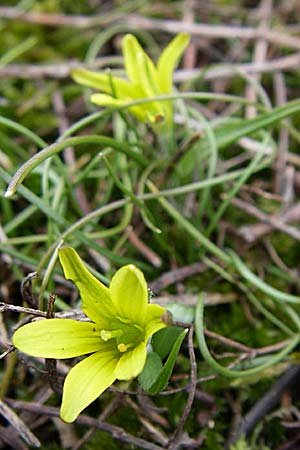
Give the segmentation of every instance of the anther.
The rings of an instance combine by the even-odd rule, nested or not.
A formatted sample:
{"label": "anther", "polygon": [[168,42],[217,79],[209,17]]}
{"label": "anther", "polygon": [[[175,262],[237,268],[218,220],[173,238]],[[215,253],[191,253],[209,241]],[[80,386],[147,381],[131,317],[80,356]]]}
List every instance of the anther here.
{"label": "anther", "polygon": [[100,335],[101,338],[105,341],[107,341],[114,338],[120,337],[123,335],[123,331],[121,330],[112,330],[114,331],[108,330],[101,330]]}
{"label": "anther", "polygon": [[123,353],[127,351],[127,347],[124,343],[120,343],[120,345],[119,343],[117,347],[119,351],[119,352]]}

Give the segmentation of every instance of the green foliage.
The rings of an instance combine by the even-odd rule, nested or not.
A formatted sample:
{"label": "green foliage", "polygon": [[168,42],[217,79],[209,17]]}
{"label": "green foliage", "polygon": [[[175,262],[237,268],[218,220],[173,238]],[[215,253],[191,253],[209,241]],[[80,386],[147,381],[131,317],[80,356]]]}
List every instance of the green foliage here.
{"label": "green foliage", "polygon": [[[47,305],[50,292],[57,292],[56,311],[61,315],[79,308],[80,299],[62,277],[63,272],[53,256],[62,243],[73,246],[87,262],[92,272],[107,285],[122,264],[132,263],[144,270],[147,281],[156,286],[154,300],[169,306],[175,321],[192,325],[197,317],[195,347],[198,380],[196,396],[184,429],[191,439],[204,438],[200,448],[207,450],[223,449],[237,408],[245,415],[298,356],[294,348],[299,338],[300,287],[298,274],[299,242],[297,206],[299,202],[298,158],[300,105],[298,75],[292,66],[276,75],[271,71],[273,61],[265,60],[263,76],[253,70],[255,42],[251,39],[222,37],[209,40],[193,38],[180,74],[176,72],[172,96],[151,100],[153,87],[158,82],[149,62],[142,68],[151,71],[140,80],[140,92],[151,91],[151,95],[129,97],[138,99],[139,105],[125,104],[99,109],[90,103],[91,90],[74,83],[69,75],[77,60],[87,69],[104,73],[110,67],[110,80],[124,77],[121,43],[125,34],[135,35],[127,41],[142,55],[150,55],[154,62],[173,39],[176,30],[165,31],[159,27],[171,20],[182,20],[183,1],[154,2],[139,0],[103,2],[71,0],[24,0],[7,2],[8,6],[43,15],[41,23],[27,21],[25,15],[13,20],[1,16],[0,65],[1,82],[0,89],[0,263],[1,301],[14,306]],[[151,427],[157,428],[158,441],[172,435],[183,415],[190,387],[191,365],[186,342],[180,347],[183,336],[181,328],[172,327],[154,334],[145,369],[139,380],[143,388],[156,394],[150,397],[139,395],[137,382],[116,385],[126,393],[106,392],[103,402],[108,407],[119,396],[120,404],[107,421],[142,439],[152,440]],[[8,357],[2,361],[0,377],[4,395],[28,402],[39,399],[47,377],[41,363],[23,356],[11,363]],[[254,1],[239,4],[230,0],[213,1],[201,14],[195,6],[195,23],[206,21],[208,25],[229,26],[239,33],[236,23],[258,30]],[[268,59],[292,56],[299,44],[291,29],[297,15],[297,6],[274,2],[269,27],[280,25],[281,34],[268,35]],[[250,450],[276,448],[285,441],[288,432],[273,418],[262,429],[259,425],[250,439],[237,441],[230,450]],[[82,448],[134,448],[108,433],[97,431]],[[160,120],[159,110],[168,110],[168,129],[157,126],[150,128],[130,113],[135,110],[147,114],[148,98],[156,110],[149,115]],[[46,449],[60,448],[51,438],[59,434],[52,421],[48,420],[34,430]],[[16,311],[4,311],[2,324],[4,352],[19,320]],[[40,276],[32,282],[32,305],[23,303],[19,292],[23,277],[35,270]],[[229,338],[254,350],[267,347],[260,355],[233,347],[220,338]],[[177,55],[167,54],[160,64],[172,72],[178,60]],[[199,295],[206,295],[202,321],[195,313]],[[102,399],[89,407],[88,414],[97,418],[103,407]],[[48,24],[54,13],[62,20],[71,14],[70,25]],[[148,29],[140,17],[163,20]],[[194,57],[197,69],[194,78],[185,69]],[[62,398],[57,394],[45,400],[58,408]],[[65,360],[59,378],[76,362]],[[129,47],[129,55],[136,70],[140,63]],[[75,431],[79,437],[87,430],[75,423]],[[282,345],[275,353],[267,350],[274,344]],[[9,182],[12,196],[4,198]],[[284,222],[295,206],[291,222]],[[279,101],[277,94],[284,92],[285,101]],[[207,329],[222,337],[205,335]],[[248,99],[249,89],[254,96],[254,103]],[[204,376],[215,376],[213,380],[203,381]],[[166,386],[171,393],[158,393]]]}
{"label": "green foliage", "polygon": [[230,448],[230,450],[271,450],[270,447],[269,447],[265,445],[257,445],[253,446],[253,444],[248,442],[243,438],[240,438],[236,443],[231,445]]}

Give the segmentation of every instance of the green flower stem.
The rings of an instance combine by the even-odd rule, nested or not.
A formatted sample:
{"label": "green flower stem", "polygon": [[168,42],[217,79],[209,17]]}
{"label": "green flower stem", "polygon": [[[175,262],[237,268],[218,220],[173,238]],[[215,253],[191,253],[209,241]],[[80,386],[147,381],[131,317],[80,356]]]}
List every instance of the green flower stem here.
{"label": "green flower stem", "polygon": [[121,218],[120,222],[115,226],[111,228],[102,230],[100,231],[91,232],[88,236],[92,239],[97,239],[106,238],[112,236],[113,236],[122,232],[127,228],[131,221],[133,210],[133,204],[129,203],[127,203],[124,207],[124,213]]}
{"label": "green flower stem", "polygon": [[275,355],[271,357],[268,361],[258,366],[243,370],[233,370],[225,368],[216,361],[211,355],[205,340],[204,329],[204,294],[199,295],[199,301],[196,308],[195,325],[195,331],[199,347],[203,357],[209,366],[219,374],[231,378],[241,378],[256,374],[268,368],[273,366],[283,360],[296,346],[299,342],[300,338],[300,334],[295,334],[286,347]]}
{"label": "green flower stem", "polygon": [[[10,221],[3,225],[3,229],[5,232],[7,234],[11,232],[15,229],[17,228],[35,213],[39,210],[38,209],[36,205],[29,205],[18,213],[13,216]],[[7,203],[9,202],[4,202]]]}
{"label": "green flower stem", "polygon": [[252,272],[250,270],[247,265],[243,263],[241,259],[233,252],[231,252],[232,261],[237,271],[249,282],[254,286],[275,300],[281,303],[287,303],[300,304],[300,297],[283,292],[276,289],[271,286],[265,282],[257,276]]}
{"label": "green flower stem", "polygon": [[[148,103],[154,99],[140,99],[118,107],[108,107],[104,110],[92,113],[88,116],[81,119],[77,122],[73,124],[62,134],[58,141],[61,141],[71,136],[78,131],[94,122],[112,115],[112,113],[118,111],[127,110],[131,106]],[[222,101],[230,103],[236,103],[248,105],[252,103],[242,97],[233,96],[233,95],[211,93],[211,94],[206,93],[202,93],[186,92],[188,93],[175,94],[167,96],[163,96],[167,99],[174,100],[179,98],[184,99],[194,98],[192,99],[215,100]],[[47,146],[47,143],[44,143],[41,147]],[[0,124],[2,118],[0,116]],[[259,110],[259,104],[258,107]]]}
{"label": "green flower stem", "polygon": [[[232,265],[232,260],[229,255],[218,247],[201,233],[188,221],[165,199],[159,196],[158,201],[171,216],[184,229],[202,245],[206,251],[211,253],[222,261],[226,265]],[[276,324],[279,328],[283,330],[290,335],[294,333],[283,323],[265,308],[264,308],[259,301],[255,301],[255,297],[242,282],[238,282],[225,270],[215,264],[218,270],[222,270],[224,278],[230,277],[230,281],[238,285],[247,296],[252,303],[271,321]],[[160,193],[158,190],[149,180],[147,184],[152,192]],[[284,296],[289,294],[280,293]],[[274,289],[270,286],[267,286],[272,290]],[[249,273],[253,275],[248,268]],[[216,270],[215,266],[213,270]]]}
{"label": "green flower stem", "polygon": [[[218,258],[223,262],[227,264],[230,263],[230,258],[227,254],[201,233],[187,220],[164,198],[162,197],[158,197],[158,201],[161,205],[178,224],[199,242],[205,249],[207,251],[211,253]],[[149,180],[147,183],[148,188],[153,192],[159,194],[159,191],[153,183]]]}
{"label": "green flower stem", "polygon": [[51,145],[33,156],[20,167],[13,177],[9,185],[5,194],[6,197],[10,197],[15,193],[18,186],[31,171],[42,162],[48,158],[56,154],[63,149],[71,146],[75,146],[83,144],[95,144],[114,148],[115,150],[126,154],[144,167],[148,164],[147,160],[140,154],[135,151],[129,146],[123,142],[119,142],[109,137],[103,136],[89,135],[91,136],[83,136],[71,138],[65,140]]}
{"label": "green flower stem", "polygon": [[126,185],[122,182],[121,182],[115,173],[113,168],[110,163],[108,159],[104,157],[104,160],[108,170],[114,181],[116,185],[123,193],[123,194],[131,200],[132,204],[136,204],[140,209],[141,211],[145,211],[146,208],[143,202],[139,198],[138,196],[137,196],[133,193],[131,188],[127,182]]}
{"label": "green flower stem", "polygon": [[[272,323],[285,333],[290,336],[294,336],[294,331],[289,328],[286,324],[279,319],[266,308],[264,306],[261,301],[256,298],[256,297],[245,284],[241,281],[236,280],[229,272],[229,271],[224,269],[213,261],[207,257],[203,257],[203,261],[207,266],[211,268],[217,273],[224,279],[233,284],[236,284],[241,291],[245,294],[248,299],[256,309]],[[298,325],[293,317],[294,322],[295,322],[298,330]]]}
{"label": "green flower stem", "polygon": [[36,243],[45,242],[48,240],[48,235],[44,234],[40,234],[36,235],[20,236],[9,238],[7,238],[6,242],[10,245],[20,245]]}
{"label": "green flower stem", "polygon": [[[222,202],[219,208],[213,217],[205,233],[208,238],[216,227],[227,208],[229,206],[232,199],[239,191],[241,187],[252,174],[261,168],[261,162],[265,156],[264,151],[260,151],[262,152],[257,152],[253,159],[249,161],[251,162],[242,173],[241,177],[237,181],[226,197]],[[267,135],[264,144],[265,146],[270,145],[270,139]]]}
{"label": "green flower stem", "polygon": [[45,291],[47,286],[53,270],[57,259],[58,257],[58,251],[61,246],[63,243],[63,241],[60,241],[53,253],[48,264],[48,266],[44,274],[44,275],[39,292],[38,303],[38,309],[40,310],[44,310],[44,305],[43,303]]}
{"label": "green flower stem", "polygon": [[[97,144],[114,148],[116,150],[126,154],[143,166],[147,166],[148,162],[142,155],[131,149],[131,147],[123,143],[117,142],[113,139],[103,136],[82,136],[67,139],[54,144],[48,147],[36,154],[20,167],[11,181],[6,192],[6,197],[12,196],[15,192],[18,186],[32,169],[49,157],[54,155],[68,146],[75,146],[81,144]],[[216,142],[219,149],[224,148],[238,140],[239,138],[271,125],[299,111],[300,109],[300,101],[296,100],[274,109],[253,119],[245,120],[241,124],[215,131]],[[205,94],[200,93],[194,96],[190,94],[183,96],[179,93],[174,96],[162,96],[145,99],[130,103],[131,104],[145,103],[155,100],[153,99],[166,100],[181,98],[205,98]],[[201,142],[203,148],[207,147],[207,139],[204,138]],[[20,128],[23,134],[29,131],[25,128]],[[206,93],[206,98],[212,99],[212,95]],[[10,125],[16,127],[15,123],[11,121]],[[218,96],[228,99],[229,96]],[[124,108],[128,108],[130,104],[126,104]],[[235,101],[238,99],[233,96]],[[121,110],[122,108],[118,108],[117,110]],[[33,133],[31,137],[35,136]]]}
{"label": "green flower stem", "polygon": [[[208,161],[208,167],[207,174],[206,178],[210,179],[213,178],[216,172],[218,159],[218,146],[216,140],[214,131],[210,123],[205,118],[202,114],[194,112],[193,116],[195,116],[197,121],[203,126],[203,130],[207,138],[207,146],[209,154]],[[197,216],[197,223],[199,224],[203,222],[202,219],[204,213],[207,209],[207,205],[210,197],[210,186],[203,189],[200,202],[198,209]],[[200,174],[200,179],[202,178]],[[202,170],[202,164],[201,167]]]}
{"label": "green flower stem", "polygon": [[0,400],[2,400],[6,395],[9,389],[11,383],[14,377],[16,362],[17,364],[17,356],[16,352],[13,352],[6,356],[5,361],[5,366],[1,380],[0,391]]}
{"label": "green flower stem", "polygon": [[30,140],[35,143],[38,147],[42,148],[47,146],[48,145],[46,141],[45,141],[37,135],[27,128],[20,124],[10,119],[0,116],[0,125],[3,125],[11,129],[12,129],[20,134],[25,136]]}
{"label": "green flower stem", "polygon": [[7,254],[11,256],[16,260],[28,265],[33,268],[37,267],[38,261],[29,256],[25,255],[24,252],[20,252],[15,249],[14,248],[7,245],[7,242],[3,243],[0,242],[0,250],[3,254]]}
{"label": "green flower stem", "polygon": [[21,55],[29,50],[38,44],[38,38],[34,36],[30,36],[23,40],[19,44],[8,50],[0,57],[0,68],[2,68],[16,59]]}
{"label": "green flower stem", "polygon": [[[22,182],[25,177],[35,166],[39,164],[45,159],[63,149],[73,143],[68,140],[65,146],[65,139],[86,126],[100,119],[110,115],[115,111],[119,111],[128,109],[128,107],[150,102],[154,99],[141,99],[116,108],[108,108],[104,111],[96,112],[72,125],[60,138],[57,143],[47,148],[47,143],[37,135],[25,127],[9,119],[0,116],[0,124],[12,129],[25,136],[32,141],[39,147],[42,148],[46,147],[43,151],[37,154],[31,159],[24,164],[17,172],[6,192],[7,197],[12,195],[16,190],[18,185]],[[243,98],[230,95],[226,95],[202,93],[188,93],[184,94],[180,94],[164,96],[159,97],[160,101],[181,98],[212,99],[229,102],[237,102],[243,104],[249,104],[249,102]],[[79,143],[95,143],[92,138],[92,136],[85,138],[81,137],[71,139],[77,139],[77,144],[72,145],[78,145]],[[96,136],[97,140],[102,137]],[[109,145],[107,142],[101,144]],[[88,138],[88,142],[84,140]],[[89,142],[89,138],[93,140]],[[26,173],[22,173],[24,169]]]}
{"label": "green flower stem", "polygon": [[[77,226],[73,230],[74,224],[71,225],[66,219],[59,215],[57,211],[53,211],[41,198],[34,194],[24,186],[19,186],[19,193],[30,203],[37,205],[38,209],[44,212],[45,216],[52,218],[59,225],[67,230],[67,235],[73,232],[78,241],[84,243],[110,259],[118,263],[128,263],[128,259],[115,254],[109,250],[100,246],[93,240],[89,238],[87,234],[76,230],[93,218],[93,213],[90,214],[87,221],[87,216],[76,222]],[[129,202],[129,199],[122,199],[112,204],[106,205],[98,210],[96,212],[95,217],[101,216],[101,215],[124,206]],[[47,260],[48,260],[55,248],[59,243],[62,238],[59,235],[58,239],[48,250],[41,261],[38,267],[41,269]],[[2,168],[0,166],[0,177],[7,182],[11,181],[11,176]]]}
{"label": "green flower stem", "polygon": [[[66,229],[63,234],[58,239],[49,250],[43,259],[47,260],[61,239],[65,239],[93,219],[97,219],[102,215],[106,214],[115,210],[123,207],[130,202],[130,199],[122,199],[100,207],[71,225],[56,212],[55,212],[37,196],[24,186],[19,186],[19,192],[27,201],[31,203],[33,207],[42,211],[48,217],[50,217]],[[148,193],[137,196],[138,199],[143,200],[149,200],[165,196],[178,195],[183,195],[192,191],[203,189],[207,185],[213,186],[238,178],[242,172],[242,170],[237,170],[209,180],[205,180],[185,185],[181,187],[157,191],[154,193]],[[11,182],[11,177],[4,169],[0,167],[0,177],[7,183]],[[85,243],[89,238],[89,236],[84,235]],[[90,242],[89,245],[93,246],[96,244]],[[77,236],[80,241],[82,241],[81,237]],[[94,234],[91,234],[91,238],[93,238]]]}

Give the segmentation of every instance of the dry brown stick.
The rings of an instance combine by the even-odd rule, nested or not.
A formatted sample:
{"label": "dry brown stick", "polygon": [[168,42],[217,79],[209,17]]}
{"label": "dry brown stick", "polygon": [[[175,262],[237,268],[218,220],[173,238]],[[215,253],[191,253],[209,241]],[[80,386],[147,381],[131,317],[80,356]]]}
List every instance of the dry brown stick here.
{"label": "dry brown stick", "polygon": [[[187,69],[174,71],[174,82],[180,82],[185,81],[197,76],[202,75],[204,80],[208,81],[216,79],[236,76],[240,71],[251,75],[259,73],[272,73],[278,71],[284,71],[297,70],[300,63],[300,55],[298,52],[291,55],[278,58],[260,63],[224,64],[218,64],[206,69],[204,73],[201,69]],[[79,67],[95,70],[107,65],[111,66],[117,63],[122,65],[122,57],[109,56],[97,58],[92,63],[86,64],[79,61],[59,62],[51,64],[11,64],[4,67],[0,68],[0,79],[14,77],[24,79],[33,79],[46,78],[63,79],[69,77],[72,70]]]}
{"label": "dry brown stick", "polygon": [[299,379],[300,371],[300,366],[291,366],[251,409],[243,419],[238,429],[234,435],[229,438],[228,446],[237,441],[240,436],[249,436],[259,421],[261,421],[268,413],[280,400],[283,393],[286,389],[292,389],[296,384]]}
{"label": "dry brown stick", "polygon": [[162,261],[159,255],[153,251],[150,247],[141,240],[138,235],[134,230],[132,226],[128,227],[128,239],[131,243],[154,267],[160,267],[162,263]]}
{"label": "dry brown stick", "polygon": [[[58,124],[60,135],[63,135],[70,125],[66,115],[66,110],[63,97],[60,91],[56,90],[53,96],[53,102],[54,110],[58,119]],[[63,150],[63,154],[64,160],[70,171],[69,170],[70,182],[74,181],[74,170],[76,166],[76,160],[74,151],[74,147],[68,147]],[[79,185],[75,187],[74,191],[76,199],[80,208],[84,214],[88,214],[91,209],[82,185]]]}
{"label": "dry brown stick", "polygon": [[[275,193],[282,195],[283,194],[286,175],[286,168],[288,152],[289,144],[289,131],[283,123],[280,127],[279,136],[279,141],[275,164],[275,174],[274,187]],[[287,91],[285,83],[284,77],[281,71],[279,72],[275,72],[273,78],[274,80],[275,90],[276,106],[284,105],[287,101]],[[288,122],[287,118],[284,122]]]}
{"label": "dry brown stick", "polygon": [[216,333],[206,329],[205,328],[204,332],[207,337],[217,340],[222,343],[226,345],[237,349],[243,352],[247,352],[250,353],[254,351],[252,348],[238,342],[226,337],[220,335]]}
{"label": "dry brown stick", "polygon": [[10,346],[9,348],[2,353],[0,355],[0,360],[7,356],[7,355],[15,350],[14,346]]}
{"label": "dry brown stick", "polygon": [[[88,416],[83,414],[82,414],[77,418],[76,423],[78,424],[96,428],[109,433],[117,440],[128,443],[139,448],[142,448],[146,450],[162,450],[162,447],[159,446],[146,441],[144,439],[138,438],[127,433],[121,428]],[[48,406],[43,405],[39,403],[33,402],[28,402],[11,399],[7,397],[6,403],[15,409],[25,411],[34,412],[40,415],[43,415],[59,417],[60,413],[58,407]]]}
{"label": "dry brown stick", "polygon": [[204,333],[207,337],[217,340],[225,345],[235,348],[243,352],[244,356],[247,354],[253,358],[258,355],[262,355],[275,352],[285,347],[289,343],[289,339],[270,345],[258,348],[252,348],[231,339],[218,334],[206,329],[205,328]]}
{"label": "dry brown stick", "polygon": [[[183,67],[186,69],[191,69],[195,67],[196,66],[196,62],[197,48],[194,42],[190,42],[190,43],[183,56]],[[185,0],[183,6],[183,15],[182,19],[184,23],[190,24],[194,23],[195,19],[195,11],[196,1],[194,0]]]}
{"label": "dry brown stick", "polygon": [[36,447],[40,447],[40,443],[36,436],[34,435],[23,421],[17,415],[11,408],[7,406],[5,402],[0,401],[0,415],[4,417],[12,427],[14,431],[20,436],[30,445]]}
{"label": "dry brown stick", "polygon": [[[253,40],[262,38],[274,44],[281,46],[300,49],[300,39],[296,37],[288,35],[288,33],[274,30],[251,27],[247,27],[227,25],[194,24],[171,20],[160,20],[150,19],[139,15],[129,14],[126,18],[126,23],[135,27],[151,30],[158,30],[165,31],[176,34],[182,31],[187,32],[193,35],[204,36],[210,38],[219,38],[223,39],[234,38],[245,40]],[[10,7],[0,7],[0,18],[5,19],[11,19],[47,26],[69,26],[83,29],[95,27],[101,25],[106,25],[123,16],[120,13],[112,14],[106,16],[100,15],[87,16],[81,15],[71,15],[42,13],[26,11],[21,11],[16,8]]]}
{"label": "dry brown stick", "polygon": [[138,406],[132,399],[128,398],[127,397],[126,402],[126,403],[136,412],[138,419],[150,435],[152,435],[156,442],[161,445],[165,448],[166,444],[167,444],[168,440],[166,436],[163,432],[153,425],[153,424],[149,419],[149,417],[146,417],[147,410],[148,409],[143,406],[141,408],[139,404]]}
{"label": "dry brown stick", "polygon": [[0,444],[3,449],[3,444],[7,444],[9,449],[10,448],[16,450],[29,450],[29,447],[23,443],[20,438],[14,434],[16,433],[12,433],[10,427],[6,427],[0,426]]}
{"label": "dry brown stick", "polygon": [[35,316],[46,317],[46,312],[41,311],[36,309],[31,308],[27,308],[0,302],[0,313],[2,312],[9,311],[28,314]]}
{"label": "dry brown stick", "polygon": [[195,395],[197,384],[197,367],[193,342],[194,328],[192,325],[189,330],[188,343],[189,354],[190,362],[190,381],[188,391],[188,398],[181,418],[173,434],[170,438],[168,442],[167,449],[171,450],[175,448],[179,447],[179,443],[181,439],[181,434],[183,430],[185,424],[191,411]]}
{"label": "dry brown stick", "polygon": [[66,62],[56,62],[52,64],[11,64],[0,68],[0,78],[14,77],[28,79],[48,78],[62,79],[68,77],[74,68],[78,68],[97,69],[107,65],[113,66],[113,65],[122,63],[122,58],[118,56],[97,57],[92,63],[83,63],[77,60],[74,60]]}
{"label": "dry brown stick", "polygon": [[[258,15],[260,16],[260,22],[258,28],[262,30],[268,29],[271,15],[272,13],[272,0],[261,0],[259,7]],[[262,63],[266,60],[268,47],[268,43],[265,38],[260,37],[255,43],[253,54],[253,63]],[[245,95],[249,102],[254,103],[257,101],[257,91],[252,83],[246,85],[246,93]],[[257,115],[257,109],[254,105],[250,105],[246,107],[246,118],[252,118]],[[260,79],[260,74],[252,75],[258,83]]]}
{"label": "dry brown stick", "polygon": [[122,14],[117,12],[112,12],[108,15],[104,15],[102,14],[90,16],[84,15],[71,15],[48,13],[43,13],[28,11],[23,11],[17,8],[1,6],[0,9],[0,18],[4,19],[8,19],[31,23],[45,26],[64,27],[68,26],[83,29],[90,28],[102,25],[107,25],[118,18],[122,17]]}
{"label": "dry brown stick", "polygon": [[[120,397],[115,397],[105,408],[102,413],[98,416],[98,420],[103,421],[107,419],[120,405]],[[72,448],[71,450],[79,450],[83,444],[84,444],[91,438],[95,431],[95,429],[93,428],[88,430]]]}
{"label": "dry brown stick", "polygon": [[271,259],[275,264],[277,266],[282,270],[290,275],[292,279],[294,279],[298,284],[299,278],[299,274],[298,269],[292,269],[285,264],[278,254],[271,241],[268,237],[263,240],[263,243]]}
{"label": "dry brown stick", "polygon": [[203,36],[209,38],[216,39],[220,38],[225,39],[256,40],[261,38],[271,43],[279,46],[300,49],[300,39],[297,37],[291,36],[284,32],[265,28],[263,29],[252,27],[247,27],[232,25],[212,25],[203,23],[189,24],[180,21],[170,20],[156,20],[137,15],[129,14],[126,22],[135,27],[142,28],[145,30],[156,30],[165,31],[174,34],[181,32],[186,32],[195,36]]}
{"label": "dry brown stick", "polygon": [[192,264],[163,273],[161,276],[149,283],[150,289],[154,292],[158,292],[175,283],[176,283],[196,274],[202,273],[208,269],[207,265],[201,262],[197,262]]}
{"label": "dry brown stick", "polygon": [[243,210],[250,215],[260,220],[263,224],[258,224],[259,228],[255,225],[243,226],[238,229],[238,234],[249,242],[254,242],[258,238],[274,229],[279,230],[297,240],[300,240],[300,233],[297,229],[286,224],[288,222],[299,220],[300,212],[300,204],[299,202],[280,214],[268,215],[249,203],[237,198],[234,198],[230,201],[233,205]]}
{"label": "dry brown stick", "polygon": [[[243,72],[248,74],[265,73],[277,71],[284,71],[296,69],[299,67],[300,59],[300,55],[298,52],[288,56],[281,57],[260,63],[227,64],[219,64],[209,68],[205,68],[203,74],[203,80],[212,80],[218,78],[223,78],[235,76],[240,72]],[[193,69],[189,70],[177,70],[174,75],[174,79],[178,82],[187,80],[200,75],[202,76],[202,71],[198,69]]]}

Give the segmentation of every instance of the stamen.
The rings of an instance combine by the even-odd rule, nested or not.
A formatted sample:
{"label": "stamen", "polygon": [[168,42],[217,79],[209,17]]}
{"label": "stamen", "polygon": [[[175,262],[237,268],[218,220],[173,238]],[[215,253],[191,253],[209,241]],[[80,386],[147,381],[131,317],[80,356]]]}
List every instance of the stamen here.
{"label": "stamen", "polygon": [[120,352],[123,353],[127,351],[127,346],[123,343],[119,343],[117,347]]}
{"label": "stamen", "polygon": [[101,330],[100,335],[101,338],[105,341],[107,341],[114,338],[120,337],[123,335],[123,331],[121,330]]}

